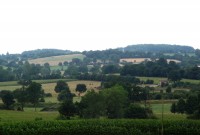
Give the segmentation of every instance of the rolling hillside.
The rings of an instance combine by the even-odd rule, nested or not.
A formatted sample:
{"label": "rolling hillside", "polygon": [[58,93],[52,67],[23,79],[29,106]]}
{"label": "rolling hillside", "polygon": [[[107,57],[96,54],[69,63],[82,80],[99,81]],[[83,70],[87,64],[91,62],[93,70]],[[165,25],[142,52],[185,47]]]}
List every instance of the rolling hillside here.
{"label": "rolling hillside", "polygon": [[51,66],[57,66],[59,63],[60,62],[68,61],[69,62],[74,58],[76,58],[83,59],[85,56],[81,54],[73,54],[69,55],[64,55],[56,56],[41,58],[29,60],[29,63],[39,64],[43,65],[43,64],[48,62],[50,65]]}

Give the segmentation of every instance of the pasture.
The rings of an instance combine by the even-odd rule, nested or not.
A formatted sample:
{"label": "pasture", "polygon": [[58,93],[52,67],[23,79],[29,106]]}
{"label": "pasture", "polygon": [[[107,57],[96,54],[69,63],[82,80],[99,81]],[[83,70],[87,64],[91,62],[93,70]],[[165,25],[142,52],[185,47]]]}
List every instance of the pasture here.
{"label": "pasture", "polygon": [[[78,96],[78,92],[76,92],[76,85],[79,84],[85,84],[87,88],[87,90],[91,90],[92,89],[97,90],[97,86],[98,88],[101,84],[101,82],[97,81],[78,81],[71,79],[53,79],[49,80],[32,80],[35,82],[41,83],[45,93],[51,93],[52,95],[52,97],[46,97],[45,100],[46,103],[55,103],[59,102],[57,100],[58,93],[55,92],[54,89],[58,80],[63,80],[67,82],[72,93],[73,93]],[[21,88],[21,86],[15,81],[11,81],[13,82],[0,82],[0,90],[10,90],[12,91],[16,89]],[[74,101],[80,101],[80,98],[75,96]],[[84,93],[80,95],[84,95]],[[1,103],[1,99],[0,101]]]}
{"label": "pasture", "polygon": [[[139,64],[146,61],[152,61],[152,59],[148,58],[122,58],[124,59],[120,59],[120,63],[126,62],[135,64]],[[168,64],[170,61],[174,61],[176,63],[181,63],[181,61],[174,59],[167,59]]]}
{"label": "pasture", "polygon": [[72,61],[73,58],[78,58],[82,60],[85,56],[81,54],[73,54],[69,55],[66,55],[56,56],[41,58],[28,60],[31,65],[32,63],[37,64],[44,65],[44,63],[49,63],[51,67],[52,66],[58,66],[59,62],[63,62],[62,63],[65,61],[69,62]]}
{"label": "pasture", "polygon": [[[158,84],[161,80],[167,80],[167,78],[161,77],[135,77],[138,78],[143,81],[145,81],[149,79],[149,80],[153,80],[154,82],[154,84]],[[200,82],[200,80],[186,79],[182,79],[181,82],[188,82],[194,84],[199,84]]]}

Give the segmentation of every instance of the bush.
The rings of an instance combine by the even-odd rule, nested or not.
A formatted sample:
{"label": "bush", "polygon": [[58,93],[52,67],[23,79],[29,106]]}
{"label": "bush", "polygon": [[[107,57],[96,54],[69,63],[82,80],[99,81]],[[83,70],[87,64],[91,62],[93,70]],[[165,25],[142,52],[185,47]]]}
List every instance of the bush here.
{"label": "bush", "polygon": [[130,104],[128,108],[126,109],[125,114],[125,118],[141,118],[139,119],[143,118],[147,118],[148,116],[147,112],[145,108],[140,106],[139,104]]}
{"label": "bush", "polygon": [[52,94],[50,93],[45,93],[45,97],[52,97]]}

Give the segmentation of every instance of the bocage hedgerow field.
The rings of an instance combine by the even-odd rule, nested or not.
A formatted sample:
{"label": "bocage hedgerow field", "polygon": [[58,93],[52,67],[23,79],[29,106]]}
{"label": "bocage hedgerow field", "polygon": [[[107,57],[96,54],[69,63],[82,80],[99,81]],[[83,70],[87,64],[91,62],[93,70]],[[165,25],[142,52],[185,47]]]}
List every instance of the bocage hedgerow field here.
{"label": "bocage hedgerow field", "polygon": [[[42,107],[38,107],[35,113],[34,108],[30,107],[26,107],[24,112],[18,111],[0,110],[0,134],[59,134],[88,134],[98,135],[103,134],[108,135],[127,134],[148,135],[161,134],[161,128],[162,106],[162,102],[154,102],[152,101],[150,105],[157,119],[151,120],[130,120],[126,119],[120,120],[105,120],[107,119],[99,120],[83,120],[74,118],[69,121],[60,121],[56,120],[59,115],[58,111],[47,111],[41,112]],[[185,114],[172,114],[170,111],[171,102],[164,102],[163,106],[164,110],[164,131],[163,131],[165,135],[194,134],[199,134],[200,124],[198,121],[187,120]],[[46,98],[45,99],[46,104],[58,103],[57,98],[58,93],[55,93],[54,88],[58,80],[36,80],[41,83],[45,93],[50,93],[54,96]],[[75,90],[76,85],[80,83],[86,84],[88,90],[95,89],[100,86],[100,82],[96,81],[83,81],[69,80],[65,80],[68,84],[72,93],[78,94]],[[0,89],[13,90],[22,87],[16,83],[18,82],[5,82],[0,84]],[[74,97],[74,101],[80,101],[81,97]],[[157,78],[149,78],[152,79],[159,79]],[[146,79],[145,77],[141,79]]]}
{"label": "bocage hedgerow field", "polygon": [[55,56],[43,58],[41,58],[29,60],[29,64],[30,63],[38,64],[45,65],[43,64],[48,62],[50,66],[58,66],[59,62],[63,62],[62,63],[66,61],[69,62],[74,58],[78,58],[82,60],[85,56],[81,54],[70,54],[72,55],[67,55]]}

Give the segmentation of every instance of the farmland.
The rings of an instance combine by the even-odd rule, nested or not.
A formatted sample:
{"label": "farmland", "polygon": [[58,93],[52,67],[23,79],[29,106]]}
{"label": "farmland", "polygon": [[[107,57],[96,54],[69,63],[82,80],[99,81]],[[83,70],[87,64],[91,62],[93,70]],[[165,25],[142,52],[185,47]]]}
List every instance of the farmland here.
{"label": "farmland", "polygon": [[70,54],[72,55],[67,55],[55,56],[42,58],[34,59],[29,60],[29,63],[39,64],[44,65],[44,63],[49,63],[50,66],[58,66],[59,62],[63,62],[62,63],[66,61],[69,62],[74,58],[78,58],[82,60],[85,56],[81,54]]}
{"label": "farmland", "polygon": [[[149,80],[153,80],[154,82],[154,84],[158,84],[161,80],[167,80],[167,78],[161,77],[136,77],[139,78],[141,80],[145,81],[149,79]],[[181,82],[188,82],[194,84],[199,84],[200,82],[200,80],[186,79],[182,79]]]}
{"label": "farmland", "polygon": [[[67,82],[72,93],[79,94],[74,90],[76,89],[76,85],[80,83],[83,84],[85,84],[88,90],[95,89],[93,90],[97,90],[96,88],[100,86],[100,82],[96,81],[75,81],[72,79],[53,79],[51,80],[32,80],[35,82],[41,83],[45,93],[51,93],[52,95],[52,97],[49,97],[45,98],[46,102],[49,103],[55,103],[59,102],[57,100],[58,93],[55,92],[54,89],[56,85],[56,82],[59,80],[63,80]],[[10,90],[12,91],[16,89],[21,88],[20,84],[19,86],[16,81],[11,81],[13,82],[0,82],[0,90]]]}

